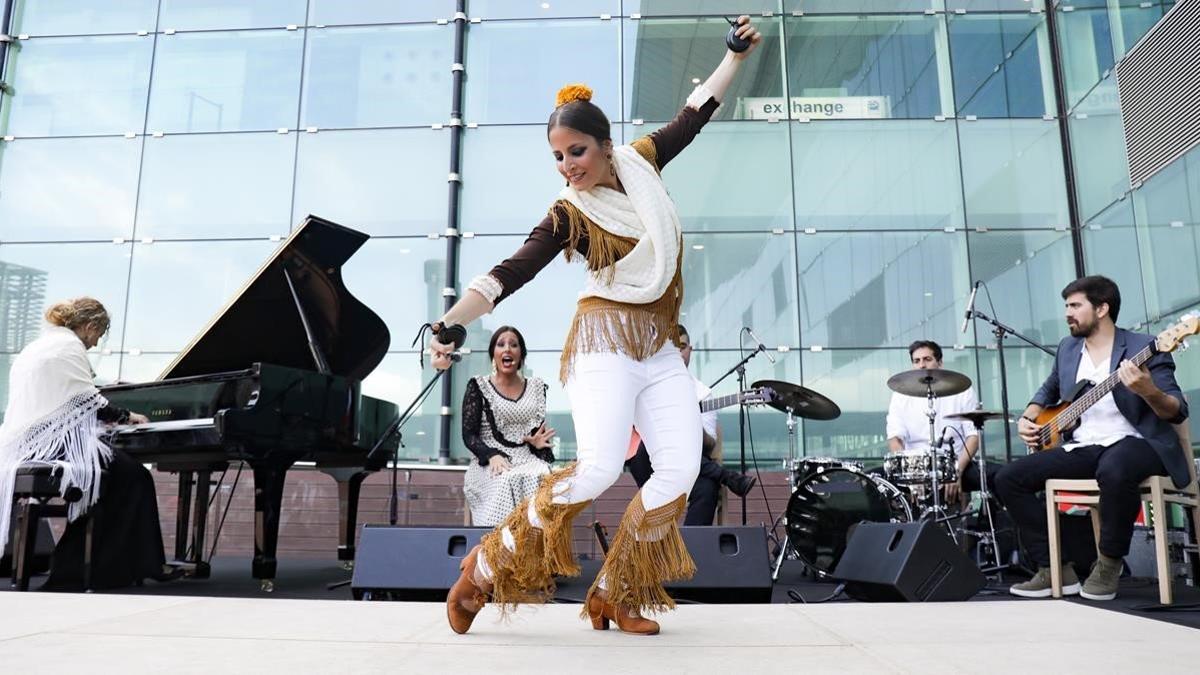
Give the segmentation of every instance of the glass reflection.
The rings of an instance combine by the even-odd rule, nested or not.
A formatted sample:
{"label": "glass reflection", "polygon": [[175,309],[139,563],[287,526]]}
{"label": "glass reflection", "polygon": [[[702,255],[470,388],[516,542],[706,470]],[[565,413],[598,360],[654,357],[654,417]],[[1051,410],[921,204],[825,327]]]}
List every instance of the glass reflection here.
{"label": "glass reflection", "polygon": [[324,131],[314,134],[303,133],[299,141],[293,222],[297,222],[308,214],[315,214],[372,235],[421,235],[444,231],[447,199],[446,175],[413,158],[430,158],[439,163],[449,154],[449,133],[427,129]]}
{"label": "glass reflection", "polygon": [[719,234],[685,233],[683,258],[684,296],[680,319],[688,328],[695,344],[707,349],[735,349],[741,344],[741,327],[750,325],[770,349],[782,345],[792,346],[797,344],[796,264],[793,235],[789,232],[784,235],[727,233]]}
{"label": "glass reflection", "polygon": [[[1006,341],[1004,353],[1010,419],[1017,419],[1035,393],[1050,374],[1054,366],[1054,358],[1035,348],[1015,345],[1013,341]],[[1016,421],[1008,425],[1011,441],[1011,450],[1006,449],[1005,428],[1000,419],[985,423],[983,435],[984,452],[989,461],[1004,462],[1007,451],[1014,460],[1027,454],[1027,450],[1018,435]],[[977,390],[985,410],[1002,411],[1002,405],[998,353],[993,349],[985,349],[978,352],[980,378]],[[1047,345],[1053,352],[1057,346],[1057,338]],[[1061,336],[1066,335],[1065,326]]]}
{"label": "glass reflection", "polygon": [[142,131],[154,37],[80,37],[21,40],[19,49],[9,49],[6,78],[14,93],[4,96],[0,125],[3,135],[28,136],[50,136],[112,134]]}
{"label": "glass reflection", "polygon": [[1090,273],[1103,274],[1116,282],[1121,291],[1122,303],[1120,314],[1120,325],[1127,326],[1145,322],[1147,317],[1146,295],[1144,289],[1144,277],[1140,265],[1139,239],[1134,220],[1132,200],[1120,200],[1093,218],[1081,232],[1084,249],[1085,269]]}
{"label": "glass reflection", "polygon": [[1049,50],[1045,19],[1039,14],[1007,14],[950,16],[948,22],[956,105],[958,115],[975,115],[981,117],[1038,117],[1056,110],[1050,70]]}
{"label": "glass reflection", "polygon": [[963,205],[960,187],[959,157],[954,123],[923,121],[840,121],[793,125],[791,131],[797,228],[838,229],[939,229],[963,226]]}
{"label": "glass reflection", "polygon": [[65,244],[6,244],[0,245],[0,277],[4,290],[0,297],[0,352],[17,352],[38,336],[44,324],[43,313],[52,303],[85,295],[99,299],[109,312],[112,321],[110,329],[96,350],[120,350],[122,343],[126,286],[129,266],[130,244],[116,245],[109,243]]}
{"label": "glass reflection", "polygon": [[[472,26],[465,67],[470,75],[465,84],[465,121],[483,124],[544,123],[553,109],[555,93],[567,83],[584,82],[594,90],[593,101],[615,122],[620,111],[618,32],[618,22],[590,19],[484,23]],[[548,58],[533,58],[531,52],[533,44],[542,55],[556,55]]]}
{"label": "glass reflection", "polygon": [[586,18],[594,18],[606,13],[614,17],[621,15],[621,0],[578,0],[547,2],[540,0],[471,0],[468,11],[472,17],[479,17],[485,20],[506,19]]}
{"label": "glass reflection", "polygon": [[[1108,12],[1104,2],[1072,2],[1070,13],[1065,11],[1066,4],[1060,4],[1055,7],[1059,47],[1068,107],[1074,106],[1097,84],[1114,63],[1113,45]],[[1078,6],[1086,4],[1094,6]]]}
{"label": "glass reflection", "polygon": [[928,118],[953,114],[951,80],[942,19],[935,15],[845,17],[817,16],[785,19],[791,118],[836,119]]}
{"label": "glass reflection", "polygon": [[[730,26],[721,18],[680,18],[624,21],[623,52],[627,118],[666,122],[673,119],[694,87],[708,77],[721,61],[728,50],[723,39]],[[714,114],[713,120],[763,119],[786,116],[782,109],[784,92],[779,38],[780,26],[779,20],[761,19],[756,23],[764,38],[751,58],[746,61],[724,97],[723,104]]]}
{"label": "glass reflection", "polygon": [[48,139],[24,139],[0,144],[0,238],[7,242],[24,241],[100,240],[132,236],[141,139],[110,138]]}
{"label": "glass reflection", "polygon": [[140,30],[154,31],[158,0],[16,0],[14,4],[12,33],[32,35],[67,35],[117,33],[134,33]]}
{"label": "glass reflection", "polygon": [[[405,410],[434,375],[428,365],[422,369],[416,352],[394,352],[386,355],[381,363],[362,382],[362,395],[378,398],[395,403],[401,411]],[[435,385],[433,392],[417,410],[416,414],[405,425],[401,431],[403,442],[400,452],[400,461],[417,461],[437,458],[440,423],[440,385]]]}
{"label": "glass reflection", "polygon": [[[789,454],[789,441],[785,414],[765,406],[747,407],[747,424],[745,461],[748,467],[758,466],[761,471],[776,471],[783,468],[783,460]],[[775,354],[776,363],[772,364],[764,357],[760,355],[749,362],[746,369],[746,378],[748,387],[760,380],[777,380],[801,385],[800,355],[794,352]],[[690,370],[692,374],[706,384],[711,385],[741,360],[736,350],[698,350],[693,353]],[[718,422],[722,436],[721,447],[724,466],[736,469],[740,468],[741,433],[739,427],[739,408],[734,406],[719,410]],[[812,424],[827,424],[823,422],[810,423],[799,419],[795,431],[793,451],[796,457],[805,456],[805,429]],[[733,374],[726,378],[712,390],[714,396],[730,395],[738,391],[737,375]],[[774,480],[768,477],[763,480]]]}
{"label": "glass reflection", "polygon": [[1080,217],[1087,220],[1127,193],[1130,187],[1127,158],[1115,76],[1110,75],[1102,81],[1072,110],[1069,125]]}
{"label": "glass reflection", "polygon": [[177,353],[148,352],[140,352],[135,354],[127,353],[121,354],[119,382],[129,383],[146,382],[156,380],[174,360]]}
{"label": "glass reflection", "polygon": [[637,13],[647,16],[678,16],[723,15],[734,17],[743,14],[754,16],[767,12],[778,10],[778,0],[622,0],[622,11],[626,16]]}
{"label": "glass reflection", "polygon": [[[156,242],[152,244],[138,244],[133,254],[128,297],[125,350],[137,349],[145,351],[179,351],[232,299],[280,244],[264,240],[209,242]],[[263,326],[264,337],[270,326]]]}
{"label": "glass reflection", "polygon": [[[558,256],[533,280],[496,306],[494,310],[469,327],[469,344],[472,349],[484,350],[493,331],[502,325],[513,325],[523,332],[529,350],[558,350],[562,348],[576,310],[579,294],[585,286],[586,271],[581,259],[568,264],[562,256]],[[492,267],[518,249],[525,240],[525,236],[488,236],[464,240],[460,246],[459,279],[458,289],[464,294],[470,282],[475,276],[488,273]]]}
{"label": "glass reflection", "polygon": [[305,24],[307,0],[256,0],[250,3],[239,0],[163,0],[159,18],[159,23],[163,29],[194,30],[205,30],[280,27]]}
{"label": "glass reflection", "polygon": [[446,241],[423,238],[376,238],[367,241],[343,267],[343,280],[350,293],[382,318],[391,333],[391,350],[407,349],[421,324],[441,316],[443,302],[441,292],[445,284]]}
{"label": "glass reflection", "polygon": [[[1065,231],[994,231],[967,233],[972,277],[985,283],[976,300],[979,308],[1033,340],[1054,345],[1065,333],[1060,289],[1075,278],[1071,235]],[[990,341],[989,325],[977,319],[974,326],[978,342],[985,345]]]}
{"label": "glass reflection", "polygon": [[799,11],[805,14],[875,14],[895,12],[900,13],[918,13],[928,10],[944,10],[945,0],[783,0],[783,13],[793,13]]}
{"label": "glass reflection", "polygon": [[393,0],[311,0],[309,12],[309,24],[317,26],[330,25],[371,24],[417,22],[431,22],[437,19],[451,19],[455,11],[455,3],[451,0],[406,0],[400,3]]}
{"label": "glass reflection", "polygon": [[983,120],[959,123],[959,138],[968,226],[994,228],[1035,227],[1044,228],[1064,227],[1070,224],[1058,124],[1055,120]]}
{"label": "glass reflection", "polygon": [[[1127,53],[1163,16],[1174,4],[1174,0],[1119,0],[1115,3],[1109,2],[1110,24],[1114,53],[1119,57]],[[1114,14],[1118,17],[1118,21],[1111,21]]]}
{"label": "glass reflection", "polygon": [[[476,233],[503,233],[526,234],[539,223],[565,183],[557,170],[547,141],[545,126],[539,125],[483,127],[465,130],[462,155],[464,182],[461,193],[461,226],[463,230]],[[613,129],[615,143],[618,130]]]}
{"label": "glass reflection", "polygon": [[999,12],[1003,11],[1024,12],[1028,13],[1032,10],[1041,10],[1045,8],[1044,0],[945,0],[946,10],[950,12],[961,9],[970,12],[989,12],[994,11]]}
{"label": "glass reflection", "polygon": [[1196,231],[1200,224],[1200,212],[1191,204],[1194,200],[1200,205],[1200,195],[1191,192],[1187,163],[1180,158],[1156,174],[1133,193],[1133,202],[1139,237],[1140,262],[1151,317],[1160,316],[1200,301],[1200,279],[1197,275],[1196,262],[1200,248],[1197,243]]}
{"label": "glass reflection", "polygon": [[446,26],[429,25],[380,28],[335,28],[312,31],[309,35],[303,117],[303,126],[342,128],[428,124],[448,119],[451,80],[449,66],[453,60],[453,31]]}
{"label": "glass reflection", "polygon": [[801,344],[840,347],[906,346],[915,339],[931,339],[946,345],[962,342],[958,325],[970,289],[964,234],[935,231],[906,233],[822,233],[796,236],[799,253]]}
{"label": "glass reflection", "polygon": [[296,135],[264,134],[180,135],[147,139],[143,162],[142,181],[138,207],[137,235],[159,238],[182,237],[206,238],[267,236],[286,234],[290,228],[292,181]]}
{"label": "glass reflection", "polygon": [[270,130],[296,127],[301,63],[304,36],[302,32],[281,30],[160,35],[156,54],[148,124],[149,131],[182,132]]}

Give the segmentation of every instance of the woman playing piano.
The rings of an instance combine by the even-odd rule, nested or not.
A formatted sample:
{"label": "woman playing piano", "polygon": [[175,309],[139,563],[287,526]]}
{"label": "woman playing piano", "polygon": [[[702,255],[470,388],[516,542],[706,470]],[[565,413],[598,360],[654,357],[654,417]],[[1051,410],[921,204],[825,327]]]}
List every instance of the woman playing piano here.
{"label": "woman playing piano", "polygon": [[92,588],[125,587],[146,578],[167,579],[178,574],[166,568],[153,479],[144,467],[123,453],[111,451],[98,437],[101,423],[139,424],[148,422],[146,416],[110,406],[95,386],[86,351],[95,346],[108,329],[111,320],[102,304],[93,298],[83,297],[55,304],[44,314],[49,326],[13,360],[8,381],[9,398],[0,435],[0,546],[8,537],[16,470],[25,461],[53,462],[61,467],[63,490],[72,485],[82,491],[84,497],[70,506],[67,529],[56,546],[47,589],[70,590],[82,588],[86,526],[78,518],[85,513],[93,520]]}
{"label": "woman playing piano", "polygon": [[462,406],[462,430],[464,443],[476,457],[467,470],[464,481],[464,490],[474,526],[494,526],[500,524],[518,504],[535,493],[542,476],[548,474],[554,458],[551,442],[555,432],[545,424],[547,385],[539,378],[524,378],[520,373],[528,353],[523,336],[512,326],[502,326],[492,334],[489,346],[493,369],[492,374],[473,377],[467,383]]}
{"label": "woman playing piano", "polygon": [[[547,125],[549,148],[567,185],[525,243],[514,255],[470,283],[468,291],[434,326],[435,331],[476,320],[529,281],[559,253],[584,259],[589,275],[562,353],[560,376],[570,400],[577,441],[577,461],[570,468],[547,475],[534,497],[523,502],[463,560],[461,577],[449,594],[447,608],[451,629],[463,634],[489,598],[505,612],[524,602],[544,602],[554,591],[553,575],[579,575],[571,544],[573,519],[620,476],[632,425],[639,428],[656,471],[629,504],[583,610],[595,629],[605,629],[613,620],[623,632],[657,634],[659,624],[642,616],[643,611],[661,611],[675,606],[661,582],[691,577],[695,568],[677,527],[699,468],[701,425],[692,382],[675,343],[682,293],[680,220],[658,173],[694,139],[718,106],[741,64],[762,38],[745,15],[737,21],[736,34],[749,43],[743,52],[729,51],[711,76],[694,90],[672,123],[626,146],[614,146],[607,117],[591,100],[591,90],[579,84],[562,88]],[[433,340],[434,367],[447,369],[452,346]]]}

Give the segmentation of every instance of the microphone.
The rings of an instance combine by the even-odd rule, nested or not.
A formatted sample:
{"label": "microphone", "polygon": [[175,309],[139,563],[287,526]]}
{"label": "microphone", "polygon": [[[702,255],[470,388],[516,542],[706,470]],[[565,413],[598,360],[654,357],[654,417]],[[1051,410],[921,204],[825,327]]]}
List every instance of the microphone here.
{"label": "microphone", "polygon": [[977,280],[974,284],[969,298],[967,310],[965,311],[963,324],[960,332],[965,333],[972,316],[977,292],[981,283],[982,282]]}
{"label": "microphone", "polygon": [[757,345],[757,350],[764,353],[764,354],[773,365],[777,362],[773,356],[762,341],[749,326],[742,329],[754,340]]}

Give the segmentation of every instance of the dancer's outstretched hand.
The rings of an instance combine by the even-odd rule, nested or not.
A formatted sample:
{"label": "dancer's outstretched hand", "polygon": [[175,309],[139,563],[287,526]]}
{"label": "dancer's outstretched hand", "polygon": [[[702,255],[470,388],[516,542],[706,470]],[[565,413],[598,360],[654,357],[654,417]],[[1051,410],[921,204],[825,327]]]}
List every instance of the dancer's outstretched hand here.
{"label": "dancer's outstretched hand", "polygon": [[739,53],[734,52],[734,58],[740,59],[744,59],[756,49],[762,39],[762,35],[752,23],[749,15],[741,15],[736,21],[738,27],[735,33],[737,36],[749,42],[750,46],[744,51]]}

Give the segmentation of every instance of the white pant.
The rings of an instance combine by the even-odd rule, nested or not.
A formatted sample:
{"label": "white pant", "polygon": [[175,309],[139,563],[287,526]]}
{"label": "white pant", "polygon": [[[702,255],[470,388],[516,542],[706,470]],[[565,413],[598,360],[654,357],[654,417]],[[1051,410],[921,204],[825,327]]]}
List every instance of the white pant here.
{"label": "white pant", "polygon": [[655,473],[641,489],[642,506],[648,511],[662,506],[689,492],[698,475],[701,455],[702,429],[694,381],[688,372],[677,347],[669,341],[660,351],[641,363],[621,353],[577,353],[565,387],[571,406],[577,442],[577,464],[574,476],[556,485],[554,503],[575,503],[594,499],[617,480],[622,472],[632,427],[636,426],[645,443]]}

